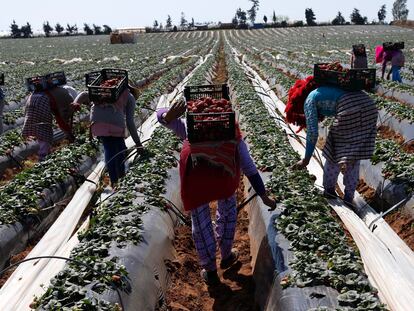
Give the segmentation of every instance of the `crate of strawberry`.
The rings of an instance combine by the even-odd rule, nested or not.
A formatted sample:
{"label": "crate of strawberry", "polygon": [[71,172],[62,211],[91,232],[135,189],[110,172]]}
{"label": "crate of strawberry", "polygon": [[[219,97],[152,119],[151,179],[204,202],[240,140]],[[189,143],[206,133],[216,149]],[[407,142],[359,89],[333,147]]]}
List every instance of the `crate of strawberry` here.
{"label": "crate of strawberry", "polygon": [[105,102],[106,103],[113,103],[117,101],[122,93],[125,91],[128,86],[128,73],[126,70],[118,69],[102,69],[99,75],[95,72],[85,75],[85,79],[87,84],[89,96],[90,100],[96,104]]}
{"label": "crate of strawberry", "polygon": [[209,141],[214,141],[231,140],[235,138],[235,113],[229,100],[228,85],[211,85],[209,86],[195,86],[187,87],[184,92],[187,105],[187,125],[188,139],[190,143],[195,143]]}
{"label": "crate of strawberry", "polygon": [[371,90],[375,87],[376,81],[376,70],[374,69],[362,68],[364,69],[350,69],[344,68],[338,61],[333,63],[322,63],[314,65],[314,77],[316,82],[321,85],[333,85],[350,91],[367,90]]}
{"label": "crate of strawberry", "polygon": [[62,70],[58,72],[50,73],[45,75],[41,75],[32,77],[26,79],[26,85],[29,92],[39,92],[48,90],[55,87],[64,85],[68,82],[67,81],[65,74]]}

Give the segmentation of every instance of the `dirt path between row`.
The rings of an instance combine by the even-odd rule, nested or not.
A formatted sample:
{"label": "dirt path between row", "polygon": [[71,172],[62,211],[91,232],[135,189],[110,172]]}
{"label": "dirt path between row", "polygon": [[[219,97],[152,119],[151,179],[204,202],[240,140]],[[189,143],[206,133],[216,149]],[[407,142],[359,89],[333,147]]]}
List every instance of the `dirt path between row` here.
{"label": "dirt path between row", "polygon": [[[202,280],[200,276],[200,267],[198,263],[198,258],[192,238],[190,227],[179,227],[176,231],[176,238],[174,243],[177,254],[176,260],[173,263],[173,267],[171,283],[167,295],[168,310],[173,311],[207,311],[214,310],[221,311],[225,310],[232,311],[254,311],[254,283],[250,263],[251,259],[250,254],[250,241],[248,233],[248,229],[249,221],[247,212],[243,209],[238,216],[234,246],[239,252],[239,260],[236,264],[226,271],[218,270],[221,283],[215,286],[208,287]],[[219,52],[215,69],[216,76],[213,80],[213,84],[222,84],[227,82],[228,73],[225,61],[224,46],[222,45]],[[244,184],[241,182],[237,195],[237,203],[239,204],[243,202],[245,198],[244,193]],[[213,219],[215,214],[216,202],[211,203]],[[217,260],[217,264],[219,267],[220,256],[218,253]]]}

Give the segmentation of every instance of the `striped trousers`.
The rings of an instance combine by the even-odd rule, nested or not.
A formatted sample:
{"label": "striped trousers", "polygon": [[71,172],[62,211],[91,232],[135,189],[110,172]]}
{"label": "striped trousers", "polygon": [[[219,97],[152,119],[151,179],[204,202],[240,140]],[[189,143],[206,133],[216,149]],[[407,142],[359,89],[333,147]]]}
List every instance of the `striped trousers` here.
{"label": "striped trousers", "polygon": [[208,203],[201,206],[191,211],[192,225],[192,234],[201,267],[209,271],[213,271],[217,269],[216,264],[216,258],[217,242],[220,249],[222,259],[226,259],[230,256],[234,238],[237,220],[236,199],[234,195],[227,199],[218,201],[218,207],[216,213],[216,223],[214,227],[211,218],[211,210]]}

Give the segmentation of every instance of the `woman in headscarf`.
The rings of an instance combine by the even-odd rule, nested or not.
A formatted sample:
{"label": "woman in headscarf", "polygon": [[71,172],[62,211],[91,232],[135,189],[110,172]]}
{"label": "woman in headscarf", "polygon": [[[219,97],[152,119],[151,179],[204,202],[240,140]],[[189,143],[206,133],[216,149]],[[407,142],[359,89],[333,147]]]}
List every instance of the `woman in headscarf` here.
{"label": "woman in headscarf", "polygon": [[329,132],[323,152],[326,161],[324,167],[323,184],[326,196],[336,196],[335,189],[340,170],[344,173],[345,192],[344,197],[345,202],[352,203],[359,178],[360,160],[370,159],[373,153],[375,145],[377,116],[378,112],[374,102],[364,91],[346,91],[340,88],[332,86],[320,86],[316,84],[312,76],[304,80],[298,80],[289,91],[289,99],[285,110],[287,122],[292,123],[307,129],[305,157],[297,163],[294,167],[298,169],[306,168],[314,152],[318,137],[318,123],[326,117],[334,117],[334,122]]}
{"label": "woman in headscarf", "polygon": [[[191,212],[193,238],[202,269],[201,276],[207,284],[219,283],[216,264],[216,236],[221,254],[220,268],[226,269],[238,261],[238,251],[232,249],[237,219],[237,213],[235,193],[239,185],[241,171],[245,174],[256,192],[261,198],[264,204],[272,209],[276,208],[276,202],[267,196],[264,184],[243,140],[238,125],[236,124],[235,140],[190,144],[187,138],[187,130],[185,121],[179,118],[186,110],[186,104],[182,101],[176,103],[169,109],[160,109],[157,113],[159,122],[171,130],[184,141],[180,158],[181,196],[185,210]],[[218,199],[218,206],[216,216],[216,228],[212,225],[209,203]]]}

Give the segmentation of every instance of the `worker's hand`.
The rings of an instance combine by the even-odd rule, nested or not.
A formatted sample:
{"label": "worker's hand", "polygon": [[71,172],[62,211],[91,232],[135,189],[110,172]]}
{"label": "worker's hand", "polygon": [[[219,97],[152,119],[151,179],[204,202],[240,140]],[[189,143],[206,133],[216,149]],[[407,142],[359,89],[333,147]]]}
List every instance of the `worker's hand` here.
{"label": "worker's hand", "polygon": [[277,205],[277,201],[271,198],[267,195],[262,195],[264,196],[261,196],[262,201],[265,205],[269,207],[268,211],[272,211],[276,209]]}
{"label": "worker's hand", "polygon": [[184,100],[181,100],[174,103],[166,114],[164,118],[164,120],[167,124],[172,121],[178,118],[182,115],[183,115],[186,110],[186,105]]}
{"label": "worker's hand", "polygon": [[306,168],[309,163],[309,160],[307,159],[303,159],[299,161],[290,168],[297,170],[298,170]]}

